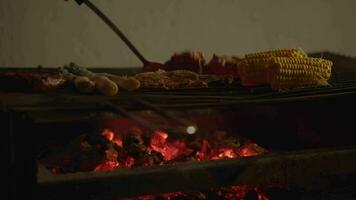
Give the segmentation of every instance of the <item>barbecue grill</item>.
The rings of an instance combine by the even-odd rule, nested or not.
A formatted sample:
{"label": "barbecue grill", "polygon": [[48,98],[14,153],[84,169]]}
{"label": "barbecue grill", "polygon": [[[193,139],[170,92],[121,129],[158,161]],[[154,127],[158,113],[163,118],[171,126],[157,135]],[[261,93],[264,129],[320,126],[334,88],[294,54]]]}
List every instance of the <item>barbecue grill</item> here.
{"label": "barbecue grill", "polygon": [[[356,59],[326,52],[313,54],[313,56],[327,58],[334,62],[333,75],[328,87],[299,88],[281,92],[272,91],[269,87],[256,87],[250,88],[235,86],[185,90],[156,91],[152,90],[129,92],[123,92],[114,97],[108,97],[96,95],[81,95],[65,90],[54,93],[0,93],[2,128],[4,134],[3,147],[9,174],[8,195],[9,199],[18,199],[31,196],[40,199],[74,198],[79,199],[114,199],[172,192],[201,191],[224,186],[254,184],[265,186],[278,185],[277,190],[269,190],[270,198],[299,199],[308,198],[335,199],[356,198],[354,189],[356,185],[353,180],[356,172],[356,152],[353,134],[355,130],[351,116],[355,113],[356,85]],[[126,118],[143,125],[154,127],[162,124],[150,123],[139,117],[140,111],[151,111],[164,118],[174,121],[194,122],[193,116],[219,116],[224,120],[223,126],[250,139],[263,147],[270,149],[269,153],[257,157],[197,162],[184,162],[173,165],[135,168],[98,172],[82,172],[54,175],[44,166],[37,162],[41,151],[55,142],[64,144],[83,132],[89,133],[97,131],[107,119],[118,118]],[[95,69],[118,73],[124,73],[114,69]],[[203,117],[207,126],[213,122]],[[167,131],[173,131],[176,126],[168,127]],[[135,69],[129,69],[126,73],[135,73]],[[185,134],[176,137],[187,137]]]}

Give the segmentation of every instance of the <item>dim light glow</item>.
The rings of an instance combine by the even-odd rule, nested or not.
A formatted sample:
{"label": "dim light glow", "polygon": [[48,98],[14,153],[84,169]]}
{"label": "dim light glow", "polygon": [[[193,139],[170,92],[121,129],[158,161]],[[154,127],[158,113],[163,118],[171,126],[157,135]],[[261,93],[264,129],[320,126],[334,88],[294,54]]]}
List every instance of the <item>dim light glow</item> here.
{"label": "dim light glow", "polygon": [[188,126],[186,130],[187,133],[193,135],[191,134],[195,134],[197,130],[195,126]]}

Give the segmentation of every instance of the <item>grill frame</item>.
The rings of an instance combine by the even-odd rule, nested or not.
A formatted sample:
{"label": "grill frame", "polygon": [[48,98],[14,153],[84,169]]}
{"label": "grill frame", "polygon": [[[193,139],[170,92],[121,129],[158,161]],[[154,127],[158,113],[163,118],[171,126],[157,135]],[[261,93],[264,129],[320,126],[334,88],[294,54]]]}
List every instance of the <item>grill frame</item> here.
{"label": "grill frame", "polygon": [[[356,173],[356,160],[351,158],[356,158],[356,148],[343,148],[341,149],[324,149],[292,151],[281,153],[272,153],[268,155],[251,158],[240,158],[228,160],[184,163],[174,165],[129,169],[121,169],[113,171],[103,172],[76,173],[52,176],[38,176],[38,183],[44,196],[48,197],[54,194],[59,194],[64,191],[68,194],[68,198],[73,197],[73,194],[80,194],[79,198],[89,198],[93,193],[97,195],[105,191],[105,196],[112,197],[132,197],[149,194],[153,195],[178,191],[183,192],[203,191],[213,188],[235,185],[264,185],[269,186],[277,183],[277,184],[287,188],[296,187],[302,187],[306,188],[315,187],[316,184],[341,174],[345,176]],[[91,191],[90,195],[86,197],[86,191]]]}
{"label": "grill frame", "polygon": [[[271,91],[269,87],[242,88],[238,86],[224,89],[218,88],[213,88],[201,90],[151,91],[123,92],[115,97],[107,97],[96,95],[85,96],[66,91],[61,91],[57,93],[38,94],[20,93],[0,93],[1,119],[6,122],[1,128],[7,133],[5,139],[10,142],[5,144],[5,155],[8,160],[11,183],[8,188],[9,196],[23,197],[34,196],[33,192],[44,189],[48,191],[60,191],[49,189],[38,183],[36,157],[33,145],[40,141],[38,137],[33,137],[32,133],[25,132],[30,129],[34,132],[33,124],[46,123],[50,124],[55,122],[62,123],[75,122],[89,124],[97,119],[95,114],[104,111],[113,111],[107,107],[107,103],[113,103],[128,111],[142,109],[142,105],[137,104],[137,99],[141,99],[167,112],[172,110],[200,108],[214,108],[219,109],[230,108],[239,109],[243,108],[247,109],[257,106],[272,106],[285,107],[292,110],[298,110],[299,106],[314,110],[321,111],[320,115],[327,115],[331,112],[339,110],[335,122],[348,125],[340,132],[344,132],[349,128],[354,128],[352,120],[346,117],[345,112],[354,113],[353,103],[356,99],[356,70],[348,65],[356,66],[355,64],[342,65],[342,63],[355,63],[355,59],[340,56],[334,59],[335,65],[332,78],[330,81],[331,87],[313,88],[303,88],[282,92]],[[345,168],[339,168],[342,174],[347,172],[352,173],[346,164],[354,163],[355,153],[345,158],[342,162]],[[75,180],[67,191],[78,191]],[[42,115],[40,113],[56,113],[50,117],[46,114]],[[316,178],[320,178],[317,169],[314,173]],[[74,117],[68,118],[74,113],[80,113]],[[334,56],[336,55],[324,53],[324,56]],[[121,70],[111,70],[116,73]],[[241,162],[235,159],[236,164]],[[331,111],[325,110],[332,107]],[[347,69],[346,72],[340,69]],[[351,147],[354,151],[356,147]],[[59,180],[59,184],[64,183]],[[46,186],[46,182],[41,182]],[[338,108],[331,106],[340,106]],[[87,114],[94,113],[94,115]]]}

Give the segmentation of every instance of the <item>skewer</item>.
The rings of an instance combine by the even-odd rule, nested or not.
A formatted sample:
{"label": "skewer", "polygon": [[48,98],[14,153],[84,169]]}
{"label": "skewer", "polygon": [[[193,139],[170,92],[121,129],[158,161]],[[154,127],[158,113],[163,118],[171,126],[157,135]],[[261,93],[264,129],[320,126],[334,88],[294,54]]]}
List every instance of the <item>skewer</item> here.
{"label": "skewer", "polygon": [[140,60],[143,64],[148,63],[148,62],[144,57],[131,42],[116,25],[101,11],[99,10],[97,6],[96,6],[88,0],[76,0],[76,2],[80,5],[84,3],[87,7],[88,7],[98,16],[102,19],[104,23],[108,25],[116,34],[129,48]]}

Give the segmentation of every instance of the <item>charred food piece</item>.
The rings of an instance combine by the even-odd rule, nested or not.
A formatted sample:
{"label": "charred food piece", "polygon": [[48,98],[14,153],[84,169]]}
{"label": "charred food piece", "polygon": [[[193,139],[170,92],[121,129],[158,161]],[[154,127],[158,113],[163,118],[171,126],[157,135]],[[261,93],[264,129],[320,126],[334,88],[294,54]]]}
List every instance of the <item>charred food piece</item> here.
{"label": "charred food piece", "polygon": [[176,70],[187,70],[199,73],[203,73],[203,68],[205,64],[205,59],[202,53],[201,52],[193,51],[187,51],[177,54],[176,52],[170,59],[170,60],[165,63],[165,68],[167,71]]}
{"label": "charred food piece", "polygon": [[205,68],[205,73],[220,76],[231,75],[234,79],[239,78],[239,68],[241,61],[241,59],[237,57],[223,56],[218,56],[214,54],[212,58]]}
{"label": "charred food piece", "polygon": [[167,73],[163,70],[159,70],[155,72],[147,72],[136,74],[135,78],[140,81],[141,88],[148,89],[168,89],[166,85],[166,83],[170,81],[169,76],[168,78]]}
{"label": "charred food piece", "polygon": [[203,88],[207,88],[208,86],[206,82],[200,79],[199,74],[191,71],[185,70],[176,70],[167,72],[163,70],[159,70],[155,72],[148,72],[137,74],[136,77],[141,83],[141,88],[146,89],[184,89]]}
{"label": "charred food piece", "polygon": [[9,71],[0,73],[0,90],[5,91],[15,91],[38,92],[45,92],[54,91],[60,88],[65,84],[66,80],[60,73],[52,72],[35,71],[29,70],[23,70],[19,71]]}

